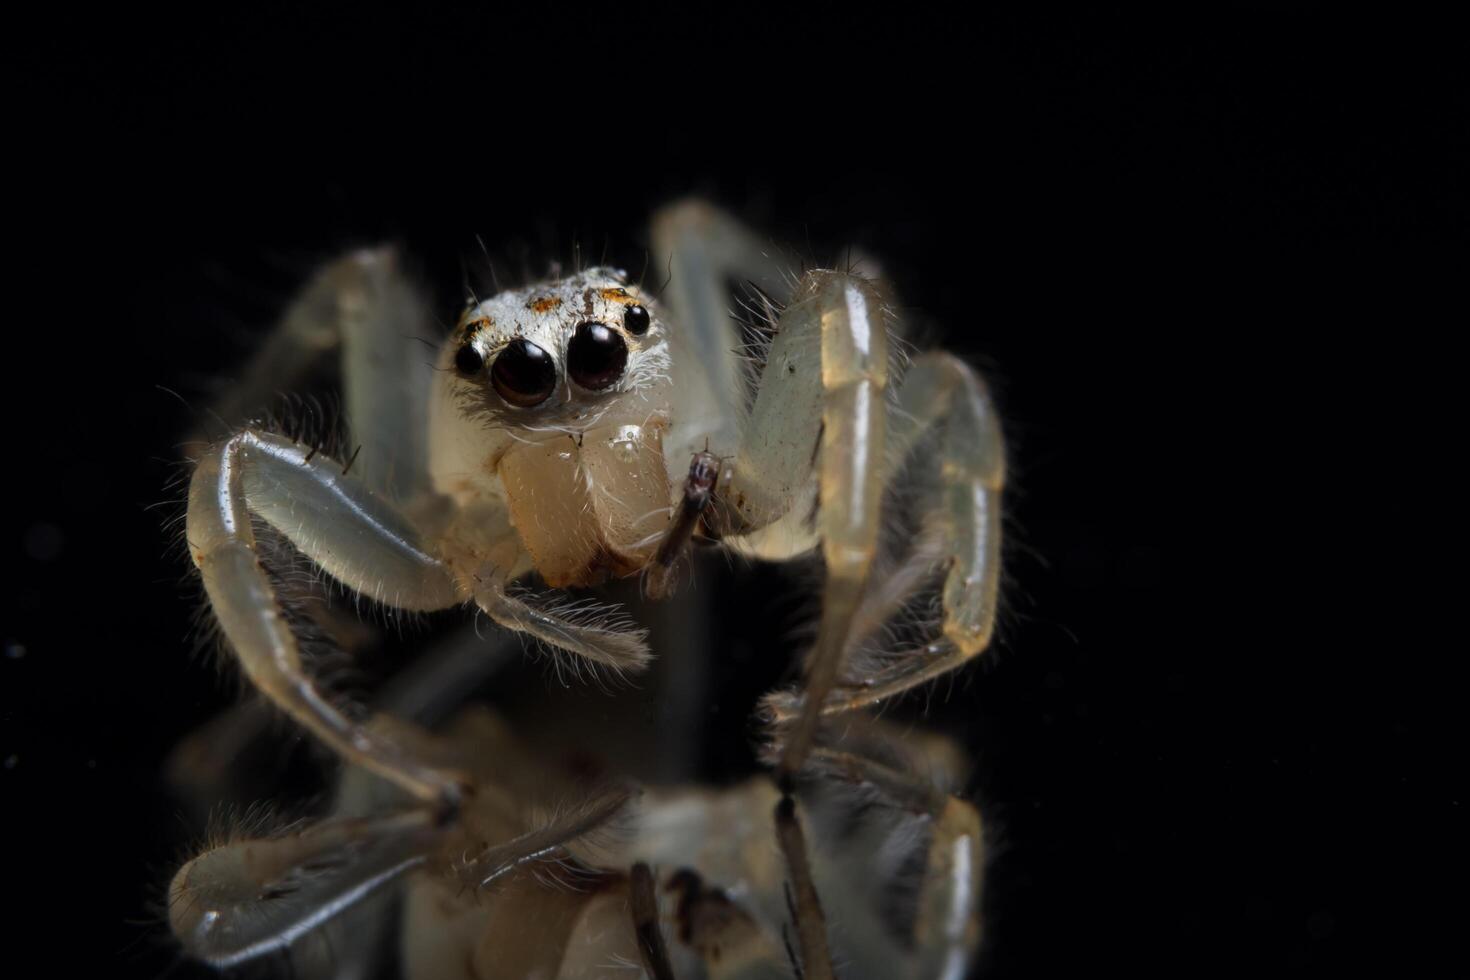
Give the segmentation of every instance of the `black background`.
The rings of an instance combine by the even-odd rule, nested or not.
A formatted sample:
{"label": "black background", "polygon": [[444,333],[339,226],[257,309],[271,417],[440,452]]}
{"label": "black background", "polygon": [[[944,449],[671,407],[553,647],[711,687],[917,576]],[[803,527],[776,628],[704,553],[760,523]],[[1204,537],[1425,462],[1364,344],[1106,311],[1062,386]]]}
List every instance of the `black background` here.
{"label": "black background", "polygon": [[[486,244],[545,261],[603,254],[637,268],[649,210],[680,194],[709,195],[817,264],[839,261],[849,243],[880,257],[915,315],[989,374],[1007,424],[1014,464],[1006,622],[993,657],[956,684],[943,711],[964,718],[982,768],[975,791],[1003,838],[989,881],[984,977],[1050,976],[1081,971],[1327,975],[1386,940],[1400,958],[1418,956],[1435,923],[1392,888],[1358,894],[1365,871],[1409,860],[1384,815],[1423,803],[1437,825],[1459,805],[1406,761],[1437,734],[1439,721],[1408,711],[1408,683],[1381,669],[1366,701],[1353,687],[1366,639],[1327,640],[1318,569],[1341,533],[1316,524],[1330,504],[1307,477],[1343,463],[1366,524],[1374,463],[1334,454],[1320,381],[1342,377],[1366,327],[1386,352],[1380,288],[1406,258],[1464,259],[1463,57],[1436,50],[1429,25],[1394,36],[1312,11],[1225,14],[1204,23],[957,15],[895,19],[821,8],[708,21],[678,9],[636,24],[616,12],[442,18],[355,12],[59,20],[20,34],[11,244],[22,255],[6,354],[5,658],[0,661],[0,752],[7,850],[21,871],[19,938],[64,926],[67,944],[35,943],[60,969],[155,977],[176,965],[151,909],[188,834],[158,777],[166,750],[231,699],[225,684],[187,651],[194,601],[157,509],[196,409],[209,399],[312,265],[349,246],[390,240],[417,257],[451,316],[461,267]],[[731,621],[770,600],[758,589],[731,597]],[[1457,112],[1429,107],[1458,92]]]}

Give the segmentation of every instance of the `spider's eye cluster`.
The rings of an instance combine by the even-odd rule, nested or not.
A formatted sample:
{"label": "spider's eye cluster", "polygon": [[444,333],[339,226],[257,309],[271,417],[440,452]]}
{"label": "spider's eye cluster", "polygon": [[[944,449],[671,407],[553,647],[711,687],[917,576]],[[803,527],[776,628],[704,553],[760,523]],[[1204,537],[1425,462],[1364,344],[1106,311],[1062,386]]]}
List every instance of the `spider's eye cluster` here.
{"label": "spider's eye cluster", "polygon": [[568,370],[571,377],[581,387],[595,391],[603,390],[616,383],[623,373],[629,355],[626,343],[618,332],[599,322],[589,321],[578,326],[568,346],[567,355]]}
{"label": "spider's eye cluster", "polygon": [[548,352],[523,338],[517,338],[505,347],[496,358],[491,369],[491,382],[496,391],[506,402],[519,407],[532,407],[546,400],[554,391],[557,376],[554,361]]}

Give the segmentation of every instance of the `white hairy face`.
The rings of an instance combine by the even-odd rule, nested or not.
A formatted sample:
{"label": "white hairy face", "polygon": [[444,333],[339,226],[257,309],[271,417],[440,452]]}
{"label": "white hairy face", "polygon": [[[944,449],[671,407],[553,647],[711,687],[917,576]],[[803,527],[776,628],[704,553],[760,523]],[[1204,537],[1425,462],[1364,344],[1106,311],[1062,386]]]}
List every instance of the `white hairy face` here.
{"label": "white hairy face", "polygon": [[500,294],[466,309],[440,363],[456,377],[451,382],[463,414],[510,430],[519,437],[535,440],[540,432],[580,433],[612,414],[638,413],[628,396],[644,396],[669,380],[669,358],[666,331],[650,303],[617,269],[594,268],[573,277]]}
{"label": "white hairy face", "polygon": [[669,421],[670,355],[666,328],[652,302],[615,269],[593,268],[572,277],[500,294],[468,308],[440,356],[438,388],[431,411],[430,443],[436,486],[465,504],[486,496],[504,499],[526,552],[542,575],[552,584],[579,584],[639,567],[668,520],[671,491],[661,440]]}

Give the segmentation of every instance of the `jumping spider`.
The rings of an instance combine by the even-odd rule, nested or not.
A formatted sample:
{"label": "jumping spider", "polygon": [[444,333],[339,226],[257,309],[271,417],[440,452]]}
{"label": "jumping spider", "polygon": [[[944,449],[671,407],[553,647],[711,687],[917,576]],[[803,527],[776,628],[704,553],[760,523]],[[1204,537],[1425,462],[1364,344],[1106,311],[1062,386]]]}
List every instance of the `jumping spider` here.
{"label": "jumping spider", "polygon": [[[345,409],[359,450],[342,459],[261,425],[245,425],[197,458],[188,494],[186,542],[222,634],[253,686],[348,764],[336,814],[301,831],[220,843],[181,867],[170,889],[170,924],[189,953],[222,966],[278,951],[394,881],[407,881],[403,960],[408,976],[593,975],[610,964],[640,965],[650,976],[832,976],[834,960],[846,975],[961,976],[979,938],[980,822],[972,806],[953,795],[961,764],[951,743],[877,722],[864,711],[966,663],[988,646],[996,612],[1004,454],[1001,432],[982,380],[945,351],[901,357],[902,328],[883,283],[852,270],[791,274],[732,218],[701,202],[664,208],[653,221],[654,256],[670,282],[659,299],[604,266],[470,302],[431,365],[417,345],[427,317],[388,249],[351,255],[322,272],[269,343],[244,387],[278,386],[287,369],[328,349],[341,350]],[[818,632],[799,689],[770,694],[763,704],[774,776],[727,789],[567,786],[583,802],[555,810],[533,804],[523,773],[553,770],[481,708],[432,733],[388,711],[362,721],[323,694],[304,668],[299,643],[260,557],[256,529],[268,527],[339,583],[396,610],[429,611],[471,603],[498,624],[613,672],[641,672],[652,657],[642,630],[511,590],[532,573],[556,590],[640,573],[649,598],[671,594],[683,555],[698,541],[778,563],[819,553],[825,567]],[[758,283],[770,320],[757,351],[741,350],[729,313],[731,281]],[[596,843],[595,830],[616,819],[632,825],[619,844]],[[893,535],[892,509],[909,514],[912,533]],[[667,656],[699,656],[698,640]]]}

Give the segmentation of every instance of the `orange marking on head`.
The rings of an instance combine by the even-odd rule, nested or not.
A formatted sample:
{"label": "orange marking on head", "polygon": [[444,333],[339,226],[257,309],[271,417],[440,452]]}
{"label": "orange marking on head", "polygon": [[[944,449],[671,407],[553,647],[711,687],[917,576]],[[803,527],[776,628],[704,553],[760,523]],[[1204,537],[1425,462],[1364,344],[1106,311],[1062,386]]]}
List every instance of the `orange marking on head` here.
{"label": "orange marking on head", "polygon": [[461,343],[470,343],[480,330],[493,327],[493,320],[485,315],[465,321],[461,326],[459,334]]}
{"label": "orange marking on head", "polygon": [[620,303],[626,305],[634,305],[640,302],[637,298],[627,293],[625,289],[620,288],[604,288],[599,291],[600,296],[605,300]]}
{"label": "orange marking on head", "polygon": [[545,313],[558,307],[563,303],[562,299],[555,297],[546,297],[531,301],[528,305],[528,309],[538,313]]}

